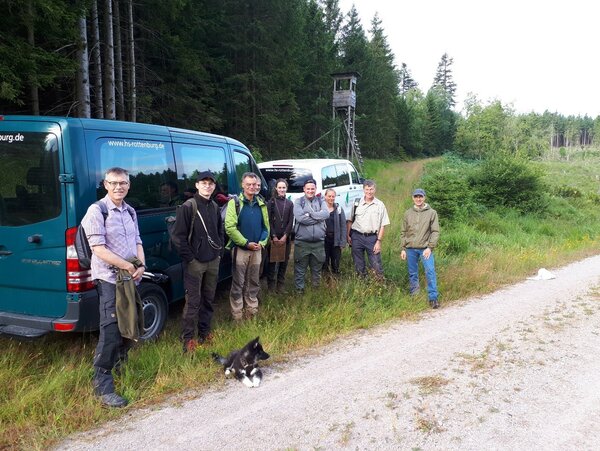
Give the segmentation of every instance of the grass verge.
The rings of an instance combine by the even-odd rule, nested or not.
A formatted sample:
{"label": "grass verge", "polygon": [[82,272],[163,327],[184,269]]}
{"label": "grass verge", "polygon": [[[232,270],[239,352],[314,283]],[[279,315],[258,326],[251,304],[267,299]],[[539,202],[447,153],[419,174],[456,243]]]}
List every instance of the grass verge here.
{"label": "grass verge", "polygon": [[[0,335],[0,448],[43,449],[74,432],[88,429],[125,414],[131,409],[157,404],[172,395],[189,392],[191,397],[201,389],[222,384],[222,370],[210,359],[210,352],[228,353],[259,334],[274,362],[283,362],[290,353],[327,343],[341,335],[399,318],[409,318],[428,308],[425,293],[413,299],[408,296],[406,264],[399,259],[401,221],[403,212],[410,204],[410,194],[422,174],[423,162],[393,163],[371,161],[366,163],[366,174],[378,182],[377,194],[387,205],[391,221],[383,245],[383,257],[387,280],[384,285],[354,278],[348,249],[343,251],[341,279],[325,279],[320,289],[308,290],[305,295],[264,293],[259,317],[236,328],[229,322],[226,286],[219,291],[212,349],[200,349],[192,358],[183,356],[178,338],[180,309],[174,308],[163,336],[132,351],[124,374],[117,379],[118,390],[131,401],[131,407],[118,411],[102,409],[91,391],[92,359],[97,338],[95,334],[53,334],[35,341],[19,341]],[[508,211],[480,214],[460,223],[447,223],[441,218],[442,232],[436,259],[442,304],[488,292],[533,274],[541,267],[551,268],[597,253],[600,248],[600,210],[593,195],[583,195],[576,198],[553,200],[554,213],[544,218],[519,214]],[[585,194],[594,186],[586,175],[585,186],[576,187]],[[552,184],[552,162],[544,162]],[[573,174],[570,184],[576,184],[577,177]],[[291,290],[291,278],[288,272],[288,283]],[[591,162],[585,166],[588,175]]]}

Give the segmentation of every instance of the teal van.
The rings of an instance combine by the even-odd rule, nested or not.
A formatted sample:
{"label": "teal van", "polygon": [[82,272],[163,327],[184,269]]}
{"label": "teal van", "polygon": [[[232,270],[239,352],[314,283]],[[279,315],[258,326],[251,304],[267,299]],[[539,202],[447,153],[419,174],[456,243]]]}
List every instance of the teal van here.
{"label": "teal van", "polygon": [[[104,171],[111,167],[123,167],[130,172],[131,187],[126,201],[136,209],[146,257],[147,272],[140,286],[145,322],[144,340],[156,337],[164,326],[170,302],[182,299],[184,295],[181,261],[170,243],[167,223],[174,218],[176,205],[183,202],[185,189],[194,187],[197,171],[211,170],[216,175],[219,190],[224,193],[238,193],[240,177],[246,170],[261,174],[248,148],[236,140],[223,136],[163,126],[93,119],[28,116],[0,116],[0,333],[36,337],[52,331],[90,331],[98,328],[98,301],[90,271],[80,268],[74,246],[76,229],[90,204],[106,195],[102,183]],[[231,257],[226,254],[222,261],[220,279],[231,276]]]}

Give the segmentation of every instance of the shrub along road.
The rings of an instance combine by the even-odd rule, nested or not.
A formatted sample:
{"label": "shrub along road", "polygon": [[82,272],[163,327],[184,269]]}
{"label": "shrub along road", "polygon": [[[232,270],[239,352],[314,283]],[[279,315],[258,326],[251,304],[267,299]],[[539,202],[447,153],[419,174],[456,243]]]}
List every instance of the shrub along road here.
{"label": "shrub along road", "polygon": [[252,390],[233,380],[190,401],[177,400],[158,409],[136,411],[96,431],[80,434],[57,446],[61,449],[175,449],[180,450],[322,449],[349,448],[366,449],[593,449],[600,441],[600,307],[600,255],[552,271],[557,279],[544,281],[528,280],[491,294],[430,311],[414,322],[402,321],[358,333],[277,367],[265,366],[263,386]]}

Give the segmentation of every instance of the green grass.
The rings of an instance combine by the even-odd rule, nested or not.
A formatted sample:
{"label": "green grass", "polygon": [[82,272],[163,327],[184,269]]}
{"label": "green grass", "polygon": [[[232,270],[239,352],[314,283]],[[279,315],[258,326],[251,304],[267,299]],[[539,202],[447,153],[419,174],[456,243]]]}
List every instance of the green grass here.
{"label": "green grass", "polygon": [[[215,339],[213,348],[200,350],[191,358],[183,356],[178,336],[181,305],[174,307],[165,331],[160,339],[133,350],[124,374],[116,380],[118,388],[131,402],[131,407],[115,411],[101,408],[91,391],[92,359],[97,337],[93,334],[53,334],[35,341],[20,341],[1,336],[0,342],[0,448],[44,449],[72,432],[89,429],[138,407],[149,406],[168,399],[172,395],[198,391],[224,383],[222,371],[210,358],[210,352],[226,353],[258,335],[272,357],[266,364],[285,361],[292,352],[299,352],[329,342],[339,336],[399,318],[413,318],[428,307],[425,293],[415,298],[408,297],[406,264],[399,259],[400,225],[403,212],[410,204],[410,194],[422,174],[423,162],[396,163],[370,161],[365,163],[365,174],[378,182],[377,195],[387,204],[392,224],[386,231],[383,247],[383,257],[387,280],[385,285],[357,280],[352,274],[352,264],[348,250],[343,251],[342,264],[343,277],[339,280],[325,280],[321,288],[307,291],[304,296],[265,294],[261,300],[260,317],[236,328],[228,319],[227,286],[220,287],[215,321]],[[441,218],[442,231],[440,245],[435,254],[442,304],[469,296],[485,293],[533,274],[541,267],[550,268],[597,253],[600,248],[600,208],[586,193],[597,192],[593,167],[600,169],[600,160],[594,163],[587,161],[579,168],[586,173],[579,178],[577,170],[559,163],[542,162],[549,174],[546,180],[553,185],[563,184],[560,173],[585,195],[575,199],[553,198],[549,215],[542,217],[517,214],[508,210],[475,215],[463,223],[447,223]],[[288,271],[288,288],[292,284],[291,266]]]}

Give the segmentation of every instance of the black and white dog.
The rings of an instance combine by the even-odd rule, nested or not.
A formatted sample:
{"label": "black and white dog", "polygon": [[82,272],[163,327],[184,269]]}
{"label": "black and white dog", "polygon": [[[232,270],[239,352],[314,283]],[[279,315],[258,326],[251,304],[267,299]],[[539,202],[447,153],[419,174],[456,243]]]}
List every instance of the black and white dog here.
{"label": "black and white dog", "polygon": [[247,343],[242,349],[232,351],[226,359],[213,352],[213,358],[219,363],[223,365],[225,374],[227,376],[233,373],[234,377],[249,387],[258,387],[262,379],[262,372],[258,366],[258,362],[270,358],[269,354],[265,352],[259,340],[259,336]]}

